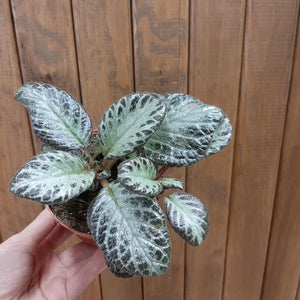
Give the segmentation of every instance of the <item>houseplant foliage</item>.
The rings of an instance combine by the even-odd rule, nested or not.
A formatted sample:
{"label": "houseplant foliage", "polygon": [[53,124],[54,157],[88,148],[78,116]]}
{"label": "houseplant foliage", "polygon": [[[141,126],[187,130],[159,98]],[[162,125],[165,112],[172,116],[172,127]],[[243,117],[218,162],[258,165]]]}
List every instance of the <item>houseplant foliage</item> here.
{"label": "houseplant foliage", "polygon": [[10,184],[10,191],[17,196],[53,206],[58,204],[62,207],[69,204],[84,201],[87,206],[87,224],[95,242],[103,252],[107,265],[114,274],[120,277],[143,276],[157,276],[163,274],[170,265],[171,244],[166,222],[168,220],[172,228],[188,243],[194,246],[200,245],[207,235],[209,223],[207,211],[199,199],[182,191],[169,194],[163,200],[166,216],[155,198],[165,190],[171,188],[183,190],[183,183],[173,178],[167,178],[160,176],[165,167],[179,167],[188,166],[221,150],[229,143],[232,130],[230,122],[222,110],[214,106],[208,105],[189,95],[175,93],[162,95],[151,93],[137,93],[128,95],[115,102],[105,112],[100,122],[97,133],[93,132],[92,124],[87,112],[74,98],[65,92],[49,84],[32,82],[25,85],[17,91],[15,98],[25,106],[31,119],[34,133],[44,144],[40,153],[27,162],[16,174]]}

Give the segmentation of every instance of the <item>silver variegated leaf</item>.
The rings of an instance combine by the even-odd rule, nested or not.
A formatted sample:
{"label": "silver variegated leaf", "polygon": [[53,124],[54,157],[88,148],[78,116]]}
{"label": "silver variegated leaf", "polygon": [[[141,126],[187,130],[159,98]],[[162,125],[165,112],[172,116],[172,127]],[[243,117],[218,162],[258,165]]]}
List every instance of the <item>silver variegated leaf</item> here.
{"label": "silver variegated leaf", "polygon": [[123,187],[120,183],[115,181],[110,183],[109,187],[102,189],[88,210],[88,225],[96,243],[102,251],[107,265],[114,274],[120,277],[143,276],[157,276],[163,274],[168,268],[170,264],[170,255],[171,249],[169,233],[166,224],[165,217],[155,198],[135,194]]}
{"label": "silver variegated leaf", "polygon": [[160,183],[161,183],[164,190],[167,189],[174,188],[183,190],[184,186],[183,182],[180,181],[176,179],[172,178],[163,177],[163,178],[158,179]]}
{"label": "silver variegated leaf", "polygon": [[229,143],[231,135],[232,128],[229,120],[222,110],[214,106],[204,104],[197,99],[191,96],[182,94],[166,94],[164,97],[167,108],[166,116],[160,127],[152,136],[144,146],[148,157],[156,163],[163,165],[180,167],[190,165],[210,155],[219,151]]}
{"label": "silver variegated leaf", "polygon": [[166,178],[156,179],[157,175],[157,171],[156,167],[151,160],[141,157],[137,157],[139,158],[130,159],[123,162],[118,166],[118,179],[120,183],[128,189],[132,190],[136,193],[149,196],[155,196],[161,193],[166,189],[171,188],[183,188],[183,183],[175,179],[171,178]]}
{"label": "silver variegated leaf", "polygon": [[51,146],[46,144],[42,144],[41,148],[40,149],[40,153],[45,153],[50,152],[58,150],[57,149]]}
{"label": "silver variegated leaf", "polygon": [[63,151],[58,150],[37,155],[25,164],[15,175],[10,184],[10,191],[18,197],[24,198],[40,202],[46,204],[51,204],[57,202],[64,203],[80,194],[86,190],[92,185],[95,175],[94,170],[90,170],[88,164],[79,157]]}
{"label": "silver variegated leaf", "polygon": [[164,206],[166,210],[168,220],[171,226],[176,233],[180,236],[188,243],[193,246],[197,246],[201,244],[207,235],[209,227],[209,221],[208,214],[206,209],[199,199],[189,194],[183,193],[174,193],[164,198]]}
{"label": "silver variegated leaf", "polygon": [[18,90],[15,96],[16,100],[21,102],[26,108],[31,119],[34,132],[41,141],[54,147],[60,149],[76,149],[85,147],[89,144],[92,131],[92,126],[91,121],[85,109],[72,96],[60,89],[48,84],[32,82],[25,85]]}
{"label": "silver variegated leaf", "polygon": [[[74,149],[72,150],[68,150],[68,153],[70,153],[79,157],[87,162],[89,162],[90,158],[88,154],[84,151],[81,149]],[[59,150],[57,149],[52,146],[45,144],[44,144],[41,146],[40,153],[44,153],[51,152]]]}
{"label": "silver variegated leaf", "polygon": [[118,179],[122,185],[131,190],[139,194],[142,194],[150,196],[154,196],[159,194],[163,191],[161,183],[155,180],[156,176],[156,167],[149,159],[138,157],[139,158],[130,159],[125,161],[118,166]]}
{"label": "silver variegated leaf", "polygon": [[137,93],[135,94],[127,95],[116,102],[105,112],[99,124],[98,135],[99,141],[104,155],[109,159],[114,159],[125,156],[135,151],[139,147],[143,145],[159,127],[164,118],[166,109],[160,95],[149,93]]}
{"label": "silver variegated leaf", "polygon": [[212,140],[206,152],[206,156],[208,156],[217,153],[223,149],[230,142],[232,134],[232,127],[229,119],[225,117],[223,121],[214,133],[213,136]]}

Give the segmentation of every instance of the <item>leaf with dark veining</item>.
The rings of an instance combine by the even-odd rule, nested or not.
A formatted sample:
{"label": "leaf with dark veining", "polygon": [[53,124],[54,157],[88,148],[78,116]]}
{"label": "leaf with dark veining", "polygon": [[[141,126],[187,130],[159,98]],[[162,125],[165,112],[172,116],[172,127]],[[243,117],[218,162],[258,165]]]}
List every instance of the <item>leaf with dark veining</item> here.
{"label": "leaf with dark veining", "polygon": [[79,157],[63,151],[52,151],[37,155],[25,164],[15,175],[10,184],[10,191],[18,197],[24,198],[40,202],[40,203],[49,204],[56,202],[64,203],[88,189],[92,184],[95,174],[94,170],[89,170],[88,163]]}
{"label": "leaf with dark veining", "polygon": [[171,226],[177,234],[181,236],[186,242],[193,246],[197,246],[201,244],[204,240],[207,235],[209,227],[209,221],[208,214],[206,209],[200,200],[192,195],[184,193],[174,193],[164,198],[164,206],[166,210],[167,216]]}
{"label": "leaf with dark veining", "polygon": [[161,96],[153,93],[137,93],[135,94],[127,95],[116,102],[110,107],[106,111],[103,116],[99,125],[98,136],[101,147],[106,158],[112,159],[116,159],[120,157],[126,156],[133,152],[143,145],[159,127],[164,118],[166,108],[161,98]]}
{"label": "leaf with dark veining", "polygon": [[20,88],[15,95],[15,99],[21,102],[26,108],[31,119],[34,132],[41,141],[58,149],[76,149],[85,147],[89,144],[92,132],[92,126],[91,121],[86,111],[77,100],[61,89],[45,83],[32,82],[25,85]]}
{"label": "leaf with dark veining", "polygon": [[178,167],[191,165],[204,158],[221,150],[229,143],[231,136],[232,128],[229,120],[222,110],[214,106],[204,104],[194,97],[188,95],[176,94],[168,94],[164,95],[165,103],[167,107],[167,112],[164,120],[159,129],[155,132],[144,146],[148,158],[161,165],[174,166]]}
{"label": "leaf with dark veining", "polygon": [[143,276],[155,276],[162,275],[169,268],[171,247],[169,234],[166,224],[165,217],[155,198],[145,196],[136,194],[126,189],[120,183],[116,182],[111,182],[108,188],[103,188],[89,208],[88,215],[88,224],[96,243],[103,252],[107,265],[114,274],[120,277]]}
{"label": "leaf with dark veining", "polygon": [[157,171],[156,167],[151,160],[141,157],[137,157],[139,158],[130,159],[123,162],[118,166],[118,179],[122,185],[136,193],[145,195],[150,196],[155,196],[161,193],[166,189],[171,188],[176,188],[183,189],[183,183],[175,179],[171,178],[162,178],[156,179],[157,175]]}

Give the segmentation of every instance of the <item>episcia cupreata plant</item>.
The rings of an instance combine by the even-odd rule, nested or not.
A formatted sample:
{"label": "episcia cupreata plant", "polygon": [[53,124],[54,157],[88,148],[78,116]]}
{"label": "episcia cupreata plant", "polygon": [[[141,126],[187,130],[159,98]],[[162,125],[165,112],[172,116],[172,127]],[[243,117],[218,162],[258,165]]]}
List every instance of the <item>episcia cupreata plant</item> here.
{"label": "episcia cupreata plant", "polygon": [[84,198],[87,203],[87,224],[97,246],[102,250],[107,265],[114,274],[120,277],[143,276],[157,276],[163,274],[170,266],[171,244],[170,237],[166,222],[166,218],[175,232],[191,245],[195,246],[200,245],[207,235],[209,224],[207,211],[198,198],[183,192],[174,192],[163,198],[163,204],[166,216],[157,201],[157,196],[167,189],[172,188],[183,190],[183,183],[175,179],[160,176],[166,167],[182,167],[187,166],[218,152],[228,144],[232,133],[232,129],[229,119],[221,109],[211,105],[206,105],[190,95],[174,93],[162,95],[144,92],[127,95],[114,103],[106,110],[100,122],[97,133],[93,132],[91,120],[83,106],[67,93],[49,84],[32,82],[25,85],[16,92],[15,99],[25,106],[31,119],[34,133],[44,144],[40,153],[27,162],[16,174],[10,184],[10,191],[19,197],[50,205],[59,203],[62,207],[70,202],[82,201],[82,194],[92,191],[90,199]]}

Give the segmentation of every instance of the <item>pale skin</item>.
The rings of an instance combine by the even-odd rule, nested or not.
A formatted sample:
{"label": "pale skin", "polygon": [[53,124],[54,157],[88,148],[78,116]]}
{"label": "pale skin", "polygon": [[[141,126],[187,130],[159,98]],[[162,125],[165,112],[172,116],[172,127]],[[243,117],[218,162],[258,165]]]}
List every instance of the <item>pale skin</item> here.
{"label": "pale skin", "polygon": [[80,243],[58,254],[55,251],[59,245],[65,241],[71,234],[71,233],[56,222],[54,218],[48,210],[44,210],[34,221],[21,232],[11,237],[0,245],[0,299],[26,299],[71,300],[76,299],[98,274],[102,272],[106,267],[102,252],[96,247]]}

